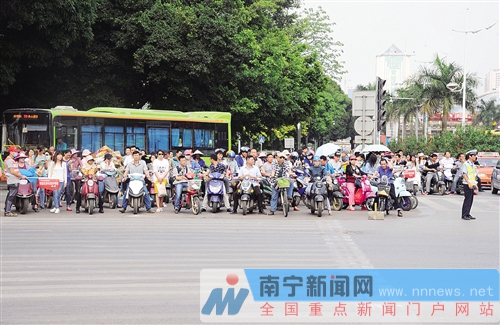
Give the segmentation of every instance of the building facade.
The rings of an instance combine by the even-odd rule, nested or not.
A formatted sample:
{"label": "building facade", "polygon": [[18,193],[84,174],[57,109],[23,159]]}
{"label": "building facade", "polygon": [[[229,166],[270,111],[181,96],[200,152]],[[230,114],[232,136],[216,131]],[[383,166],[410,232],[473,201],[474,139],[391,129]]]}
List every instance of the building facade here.
{"label": "building facade", "polygon": [[497,93],[500,89],[500,69],[492,69],[485,77],[485,85],[484,92],[487,93],[497,91]]}
{"label": "building facade", "polygon": [[[393,44],[383,53],[376,56],[376,76],[387,81],[384,88],[390,96],[396,93],[396,89],[403,87],[403,83],[411,74],[411,55],[403,52],[396,46]],[[390,138],[397,138],[399,127],[399,121],[395,121],[391,123],[386,123],[386,136]]]}

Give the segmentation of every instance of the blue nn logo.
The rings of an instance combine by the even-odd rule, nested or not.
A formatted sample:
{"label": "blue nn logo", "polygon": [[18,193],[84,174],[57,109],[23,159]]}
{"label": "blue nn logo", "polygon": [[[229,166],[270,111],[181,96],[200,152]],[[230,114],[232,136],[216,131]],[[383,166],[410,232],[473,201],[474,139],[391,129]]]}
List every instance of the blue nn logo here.
{"label": "blue nn logo", "polygon": [[[247,296],[248,296],[249,290],[245,288],[240,289],[236,297],[235,296],[235,288],[229,288],[223,298],[223,288],[216,288],[211,291],[210,295],[202,309],[201,313],[205,315],[209,315],[212,313],[214,306],[216,309],[216,315],[222,315],[227,305],[228,309],[228,315],[233,315],[237,314],[240,310]],[[227,283],[232,286],[237,284],[239,280],[237,274],[229,274],[226,278]]]}

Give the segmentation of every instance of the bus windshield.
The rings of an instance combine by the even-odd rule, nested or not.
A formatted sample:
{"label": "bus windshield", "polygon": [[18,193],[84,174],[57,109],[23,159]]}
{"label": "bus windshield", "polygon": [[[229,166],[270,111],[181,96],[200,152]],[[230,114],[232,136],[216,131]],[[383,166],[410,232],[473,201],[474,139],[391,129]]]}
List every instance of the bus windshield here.
{"label": "bus windshield", "polygon": [[51,124],[49,120],[49,112],[6,112],[4,115],[4,120],[7,130],[7,138],[6,140],[7,144],[11,144],[20,145],[21,147],[34,148],[41,144],[47,147],[50,145],[50,138],[49,125]]}

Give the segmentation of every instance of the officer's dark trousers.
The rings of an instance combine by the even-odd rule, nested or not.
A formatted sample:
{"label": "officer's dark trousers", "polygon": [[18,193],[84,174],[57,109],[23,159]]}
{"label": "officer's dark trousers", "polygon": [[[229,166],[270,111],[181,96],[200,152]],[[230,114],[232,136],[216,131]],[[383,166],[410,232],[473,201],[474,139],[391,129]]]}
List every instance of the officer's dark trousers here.
{"label": "officer's dark trousers", "polygon": [[464,183],[464,199],[462,207],[462,217],[470,215],[470,211],[472,207],[474,194],[474,189],[470,189],[468,185]]}

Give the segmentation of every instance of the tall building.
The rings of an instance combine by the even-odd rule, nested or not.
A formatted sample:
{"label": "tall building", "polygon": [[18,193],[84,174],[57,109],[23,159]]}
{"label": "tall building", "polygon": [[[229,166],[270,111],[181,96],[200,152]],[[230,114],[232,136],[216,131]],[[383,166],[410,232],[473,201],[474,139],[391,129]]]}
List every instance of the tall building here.
{"label": "tall building", "polygon": [[492,69],[485,77],[485,87],[484,92],[486,93],[494,91],[499,91],[500,89],[500,69]]}
{"label": "tall building", "polygon": [[[386,83],[384,88],[388,94],[395,94],[396,89],[401,88],[404,82],[411,74],[411,55],[403,52],[393,44],[383,53],[376,56],[376,76],[386,80]],[[399,121],[394,121],[396,122],[386,124],[386,136],[392,138],[396,138],[398,134]]]}
{"label": "tall building", "polygon": [[411,55],[403,52],[393,44],[382,54],[376,56],[376,76],[386,80],[385,88],[389,94],[393,94],[397,88],[401,88],[403,83],[411,74]]}

